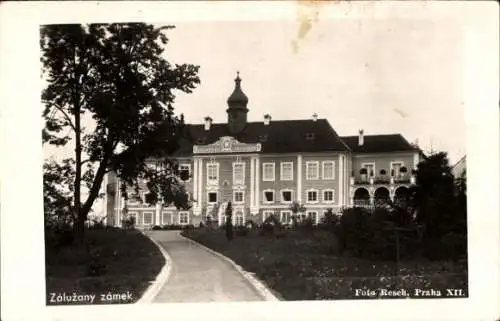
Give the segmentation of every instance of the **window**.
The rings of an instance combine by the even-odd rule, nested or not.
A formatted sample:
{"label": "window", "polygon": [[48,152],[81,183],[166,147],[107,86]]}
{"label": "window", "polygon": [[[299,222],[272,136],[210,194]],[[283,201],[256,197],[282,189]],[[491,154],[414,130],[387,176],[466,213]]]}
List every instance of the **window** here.
{"label": "window", "polygon": [[189,164],[181,164],[179,167],[179,173],[181,180],[187,182],[191,180],[191,165]]}
{"label": "window", "polygon": [[281,202],[284,203],[288,203],[292,202],[292,198],[293,198],[292,194],[293,194],[292,190],[282,190],[281,193]]}
{"label": "window", "polygon": [[323,178],[324,180],[333,179],[334,179],[335,175],[333,174],[335,173],[334,168],[334,162],[332,161],[324,161],[322,164]]}
{"label": "window", "polygon": [[144,212],[143,215],[143,225],[152,225],[153,223],[153,213],[151,212]]}
{"label": "window", "polygon": [[260,135],[259,137],[259,141],[262,142],[268,141],[267,140],[267,135]]}
{"label": "window", "polygon": [[280,219],[281,223],[286,224],[290,224],[291,222],[292,212],[287,210],[283,211],[281,211],[280,215]]}
{"label": "window", "polygon": [[306,179],[309,180],[314,180],[319,178],[319,162],[314,162],[308,161],[310,162],[306,162]]}
{"label": "window", "polygon": [[396,177],[402,176],[401,175],[400,169],[403,167],[403,163],[399,162],[394,162],[392,163],[391,164],[391,176]]}
{"label": "window", "polygon": [[218,185],[219,163],[208,163],[207,166],[207,185]]}
{"label": "window", "polygon": [[171,212],[163,212],[162,215],[162,225],[172,224],[173,218],[173,216]]}
{"label": "window", "polygon": [[263,222],[269,217],[273,215],[274,215],[274,211],[273,211],[265,210],[267,211],[263,211]]}
{"label": "window", "polygon": [[244,217],[243,212],[239,211],[237,211],[235,215],[235,225],[238,226],[243,226],[245,224],[244,219]]}
{"label": "window", "polygon": [[311,219],[314,223],[315,224],[319,223],[318,222],[318,215],[317,211],[308,211],[307,213],[307,217]]}
{"label": "window", "polygon": [[245,175],[245,164],[243,163],[233,163],[233,185],[244,185]]}
{"label": "window", "polygon": [[373,177],[375,174],[375,164],[373,163],[366,163],[361,165],[361,166],[367,170],[367,177]]}
{"label": "window", "polygon": [[306,139],[309,140],[314,140],[315,136],[315,134],[313,133],[306,133]]}
{"label": "window", "polygon": [[307,193],[307,202],[310,203],[314,203],[318,202],[318,191],[316,190],[308,190]]}
{"label": "window", "polygon": [[281,180],[286,181],[294,180],[293,179],[293,163],[291,162],[282,162],[281,165],[280,172]]}
{"label": "window", "polygon": [[273,203],[274,201],[274,190],[266,190],[262,192],[264,197],[263,196],[264,203]]}
{"label": "window", "polygon": [[334,201],[334,191],[332,189],[328,189],[323,191],[323,202],[328,203],[333,203]]}
{"label": "window", "polygon": [[217,203],[218,201],[218,196],[217,192],[208,192],[208,203],[213,204]]}
{"label": "window", "polygon": [[263,163],[263,181],[274,181],[275,179],[275,164],[273,163]]}
{"label": "window", "polygon": [[233,202],[236,203],[244,203],[244,191],[234,191],[233,194]]}
{"label": "window", "polygon": [[179,224],[181,225],[185,225],[189,224],[189,212],[179,212]]}

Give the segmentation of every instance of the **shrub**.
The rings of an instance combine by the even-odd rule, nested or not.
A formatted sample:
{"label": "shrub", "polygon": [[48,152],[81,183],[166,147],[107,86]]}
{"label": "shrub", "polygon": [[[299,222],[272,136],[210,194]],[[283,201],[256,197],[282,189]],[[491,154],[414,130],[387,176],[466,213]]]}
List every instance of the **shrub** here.
{"label": "shrub", "polygon": [[467,241],[466,234],[462,233],[458,233],[450,232],[443,236],[440,240],[440,242],[433,247],[429,247],[426,252],[426,256],[430,259],[447,259],[458,260],[463,258],[467,256]]}
{"label": "shrub", "polygon": [[226,218],[225,227],[224,227],[227,240],[230,241],[233,239],[234,235],[232,220],[232,207],[231,202],[229,202],[225,211]]}
{"label": "shrub", "polygon": [[297,223],[297,227],[302,230],[311,231],[315,228],[315,223],[312,218],[308,217],[304,219]]}
{"label": "shrub", "polygon": [[266,218],[261,227],[261,234],[272,234],[274,233],[276,229],[280,229],[281,225],[281,224],[278,218],[273,214]]}
{"label": "shrub", "polygon": [[332,209],[328,209],[324,216],[322,218],[320,222],[320,227],[329,231],[333,233],[335,233],[337,229],[340,222],[340,217],[337,215],[333,213]]}
{"label": "shrub", "polygon": [[245,222],[245,227],[247,227],[249,229],[253,230],[257,228],[258,226],[253,220],[249,220]]}
{"label": "shrub", "polygon": [[135,218],[134,216],[130,216],[122,220],[122,226],[126,229],[131,229],[135,228]]}
{"label": "shrub", "polygon": [[236,236],[245,236],[249,234],[250,230],[248,227],[244,226],[238,226],[234,228],[234,232]]}
{"label": "shrub", "polygon": [[160,230],[163,228],[160,226],[156,225],[152,227],[152,230]]}
{"label": "shrub", "polygon": [[341,253],[345,250],[349,250],[357,255],[361,255],[365,252],[370,239],[370,214],[366,209],[355,207],[353,208],[349,208],[344,210],[340,220],[339,228],[337,234],[339,240]]}

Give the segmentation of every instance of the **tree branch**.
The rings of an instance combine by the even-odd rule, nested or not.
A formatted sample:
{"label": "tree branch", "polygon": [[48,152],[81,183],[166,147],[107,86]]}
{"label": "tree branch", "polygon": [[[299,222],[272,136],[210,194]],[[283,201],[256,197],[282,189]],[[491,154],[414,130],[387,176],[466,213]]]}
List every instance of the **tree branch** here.
{"label": "tree branch", "polygon": [[60,107],[56,105],[52,105],[63,114],[65,118],[68,122],[71,128],[76,132],[76,128],[72,121],[66,112]]}

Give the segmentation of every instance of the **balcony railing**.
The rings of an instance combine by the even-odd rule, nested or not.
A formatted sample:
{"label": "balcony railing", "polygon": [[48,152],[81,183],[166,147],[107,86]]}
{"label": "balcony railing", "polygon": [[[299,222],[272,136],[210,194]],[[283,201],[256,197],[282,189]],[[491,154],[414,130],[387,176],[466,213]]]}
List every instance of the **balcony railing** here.
{"label": "balcony railing", "polygon": [[396,177],[393,177],[386,175],[382,176],[366,177],[350,177],[350,185],[363,185],[386,184],[416,184],[416,179],[414,175],[404,175]]}

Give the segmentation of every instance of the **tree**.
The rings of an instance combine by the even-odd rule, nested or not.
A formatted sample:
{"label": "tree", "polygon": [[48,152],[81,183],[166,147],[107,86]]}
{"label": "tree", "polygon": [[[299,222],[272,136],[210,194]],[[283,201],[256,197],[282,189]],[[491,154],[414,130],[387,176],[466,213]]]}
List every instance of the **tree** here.
{"label": "tree", "polygon": [[294,226],[296,226],[298,222],[298,213],[302,213],[306,211],[306,208],[301,204],[297,202],[293,202],[290,206],[289,208],[292,213],[292,222]]}
{"label": "tree", "polygon": [[[184,194],[178,183],[178,169],[175,162],[168,157],[178,148],[179,140],[183,132],[183,117],[174,115],[173,103],[176,91],[191,93],[199,81],[197,74],[199,67],[190,64],[172,65],[161,56],[168,41],[164,32],[174,26],[158,27],[141,23],[122,24],[58,25],[49,25],[41,27],[42,72],[47,84],[41,96],[44,104],[43,117],[46,123],[42,133],[44,145],[65,146],[70,142],[74,142],[74,155],[62,162],[73,169],[65,172],[68,178],[58,181],[71,191],[71,206],[74,231],[78,243],[82,244],[85,220],[99,192],[104,177],[107,172],[114,172],[121,179],[123,196],[127,199],[127,187],[134,187],[138,191],[138,179],[149,179],[148,187],[155,196],[150,197],[150,201],[157,201],[160,195],[166,203],[174,202],[178,205],[184,202],[178,198]],[[162,166],[160,171],[147,167],[147,160],[155,158]],[[81,201],[82,183],[89,190],[87,198]],[[58,173],[52,170],[53,175]]]}
{"label": "tree", "polygon": [[225,212],[226,219],[225,226],[226,237],[228,241],[231,241],[233,238],[234,234],[232,220],[232,206],[231,202],[228,202]]}
{"label": "tree", "polygon": [[459,198],[456,193],[456,184],[451,169],[447,155],[444,151],[432,154],[418,165],[416,176],[416,186],[412,189],[414,206],[418,209],[416,220],[425,225],[424,241],[427,245],[427,249],[434,252],[441,239],[448,233],[457,231],[466,232],[466,224],[465,213],[459,210],[460,205]]}

